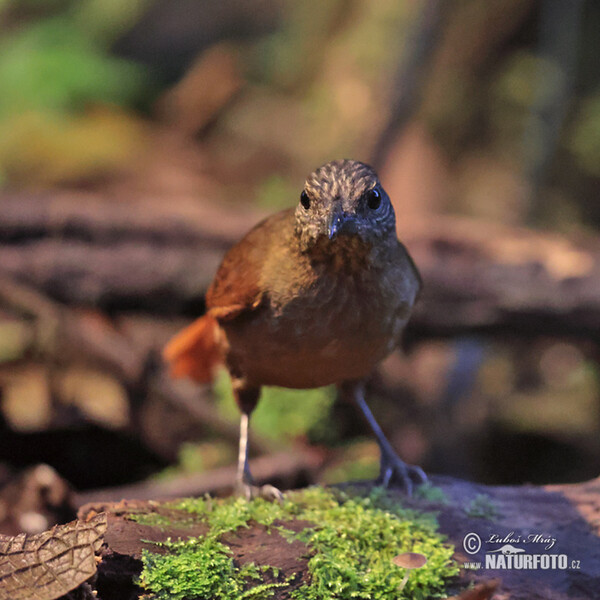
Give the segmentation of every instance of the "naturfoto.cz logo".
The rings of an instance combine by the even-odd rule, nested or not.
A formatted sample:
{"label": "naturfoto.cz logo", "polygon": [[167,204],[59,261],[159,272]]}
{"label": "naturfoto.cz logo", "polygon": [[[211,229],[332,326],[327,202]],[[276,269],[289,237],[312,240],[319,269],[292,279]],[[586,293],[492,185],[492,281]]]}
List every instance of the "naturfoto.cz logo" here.
{"label": "naturfoto.cz logo", "polygon": [[[463,548],[468,555],[475,555],[480,551],[485,542],[485,551],[484,562],[467,562],[463,563],[464,568],[473,570],[484,569],[553,570],[580,569],[580,560],[571,559],[565,554],[552,553],[548,552],[556,545],[556,538],[545,534],[530,534],[526,536],[517,535],[513,532],[503,536],[495,534],[490,534],[484,543],[478,533],[470,532],[463,539]],[[529,546],[530,552],[520,546]]]}

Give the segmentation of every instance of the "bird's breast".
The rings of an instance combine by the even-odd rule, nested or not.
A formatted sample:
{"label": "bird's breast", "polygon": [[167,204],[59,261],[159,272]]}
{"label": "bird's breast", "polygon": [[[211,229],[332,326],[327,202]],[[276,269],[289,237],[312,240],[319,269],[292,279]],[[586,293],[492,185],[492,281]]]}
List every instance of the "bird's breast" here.
{"label": "bird's breast", "polygon": [[379,361],[392,351],[398,340],[409,313],[412,301],[398,296],[396,287],[391,285],[384,271],[373,268],[350,269],[348,264],[319,263],[300,273],[296,273],[291,282],[281,278],[269,286],[270,291],[264,306],[254,314],[224,325],[230,349],[228,359],[231,365],[250,381],[260,385],[275,385],[298,388],[316,387],[368,375]]}

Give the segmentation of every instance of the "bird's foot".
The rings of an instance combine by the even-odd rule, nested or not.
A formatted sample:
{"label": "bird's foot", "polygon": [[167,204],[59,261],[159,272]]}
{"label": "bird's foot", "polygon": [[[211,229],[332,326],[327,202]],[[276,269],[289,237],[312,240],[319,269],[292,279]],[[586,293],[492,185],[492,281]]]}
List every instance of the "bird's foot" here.
{"label": "bird's foot", "polygon": [[284,494],[277,488],[269,484],[258,486],[245,482],[239,482],[236,486],[236,493],[241,496],[245,497],[249,501],[255,498],[262,498],[269,501],[275,501],[283,504]]}
{"label": "bird's foot", "polygon": [[395,453],[382,452],[381,460],[380,473],[376,483],[386,488],[391,487],[399,487],[404,490],[407,495],[411,496],[415,485],[419,485],[427,482],[427,477],[424,471],[420,467],[406,464]]}

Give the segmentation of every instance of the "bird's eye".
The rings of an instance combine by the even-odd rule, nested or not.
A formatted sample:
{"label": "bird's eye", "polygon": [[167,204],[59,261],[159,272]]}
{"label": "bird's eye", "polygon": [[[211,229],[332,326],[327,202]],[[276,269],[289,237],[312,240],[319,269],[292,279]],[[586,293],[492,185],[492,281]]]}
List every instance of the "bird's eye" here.
{"label": "bird's eye", "polygon": [[311,201],[306,191],[302,191],[300,198],[301,205],[302,205],[304,209],[308,210],[310,207]]}
{"label": "bird's eye", "polygon": [[368,208],[375,210],[379,208],[381,204],[381,196],[380,192],[376,189],[371,189],[365,193],[366,200]]}

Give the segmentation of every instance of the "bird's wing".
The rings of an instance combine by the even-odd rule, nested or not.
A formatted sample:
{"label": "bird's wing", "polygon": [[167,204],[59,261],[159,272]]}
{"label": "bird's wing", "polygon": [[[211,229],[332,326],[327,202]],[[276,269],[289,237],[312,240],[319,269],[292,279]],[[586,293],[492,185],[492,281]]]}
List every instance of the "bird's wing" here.
{"label": "bird's wing", "polygon": [[293,212],[283,211],[261,222],[227,253],[206,295],[207,313],[198,319],[170,340],[162,353],[170,368],[171,374],[176,377],[189,377],[199,382],[206,383],[211,382],[216,366],[224,362],[223,337],[218,323],[232,319],[246,312],[254,310],[261,304],[264,294],[261,284],[261,271],[267,257],[274,252],[278,242],[285,239],[293,229]]}
{"label": "bird's wing", "polygon": [[265,294],[261,284],[261,272],[267,258],[273,252],[279,240],[284,240],[290,232],[293,222],[293,208],[276,214],[264,220],[252,229],[241,241],[231,248],[224,258],[206,295],[207,312],[219,321],[225,321],[233,318],[246,311],[256,309],[261,303]]}
{"label": "bird's wing", "polygon": [[253,308],[259,305],[262,298],[262,291],[260,287],[260,265],[248,260],[249,256],[256,253],[250,234],[229,251],[225,257],[206,295],[207,312],[219,320],[228,320],[237,316],[249,308]]}

